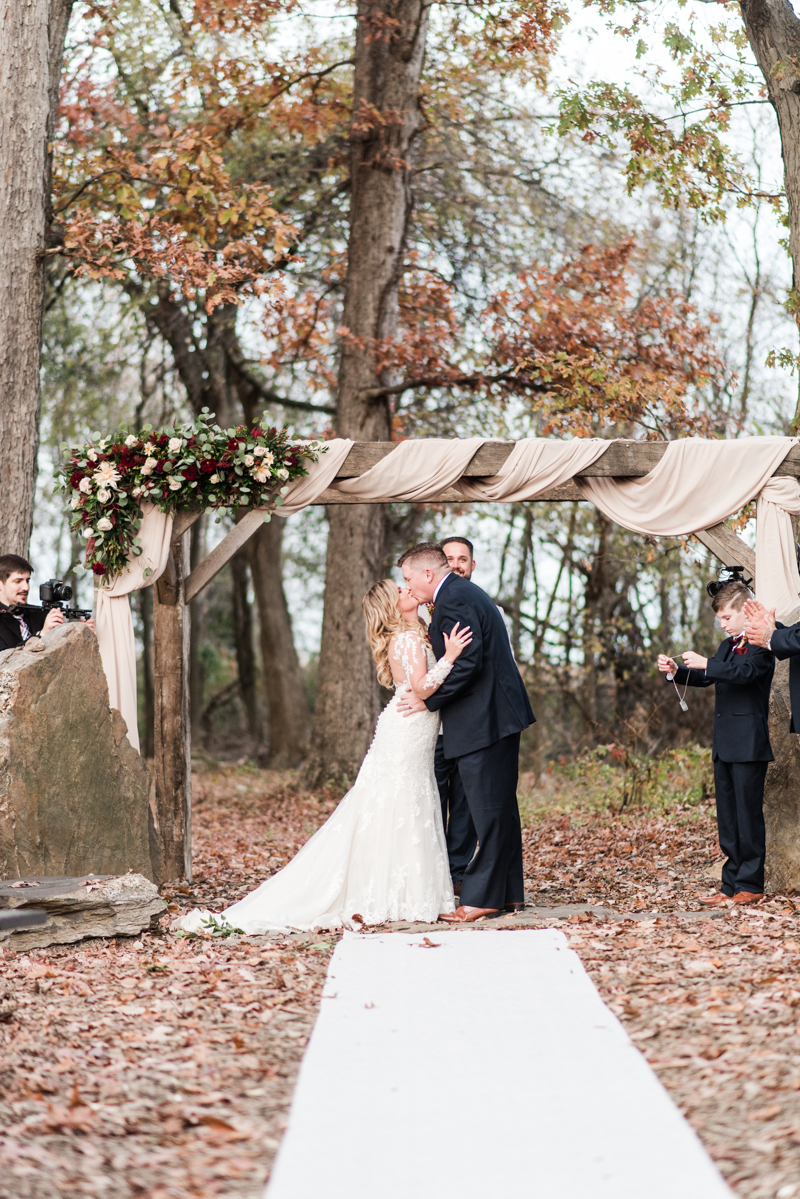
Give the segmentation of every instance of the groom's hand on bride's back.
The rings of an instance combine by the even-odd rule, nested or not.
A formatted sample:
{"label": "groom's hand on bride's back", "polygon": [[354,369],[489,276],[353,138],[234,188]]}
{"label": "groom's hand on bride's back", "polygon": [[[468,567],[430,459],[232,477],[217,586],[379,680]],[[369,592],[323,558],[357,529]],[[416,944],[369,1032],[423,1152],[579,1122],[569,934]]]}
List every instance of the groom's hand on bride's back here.
{"label": "groom's hand on bride's back", "polygon": [[425,702],[415,694],[413,690],[409,688],[401,695],[397,705],[397,710],[401,715],[405,717],[415,713],[427,710]]}

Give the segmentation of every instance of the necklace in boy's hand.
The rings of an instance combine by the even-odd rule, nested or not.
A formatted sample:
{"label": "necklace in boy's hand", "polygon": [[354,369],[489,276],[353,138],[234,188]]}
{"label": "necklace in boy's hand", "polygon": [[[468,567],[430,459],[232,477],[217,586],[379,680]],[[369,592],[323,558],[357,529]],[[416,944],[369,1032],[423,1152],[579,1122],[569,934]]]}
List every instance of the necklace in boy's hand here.
{"label": "necklace in boy's hand", "polygon": [[687,651],[682,654],[684,665],[687,669],[706,669],[708,662],[708,658],[700,655],[693,651]]}

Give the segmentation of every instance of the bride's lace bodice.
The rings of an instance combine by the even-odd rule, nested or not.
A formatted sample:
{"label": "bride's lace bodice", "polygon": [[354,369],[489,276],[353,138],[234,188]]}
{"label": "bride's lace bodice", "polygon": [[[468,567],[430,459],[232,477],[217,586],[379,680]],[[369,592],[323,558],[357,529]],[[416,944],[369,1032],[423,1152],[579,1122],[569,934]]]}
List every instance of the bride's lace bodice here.
{"label": "bride's lace bodice", "polygon": [[431,648],[419,633],[410,629],[400,632],[395,638],[391,653],[392,660],[402,667],[404,679],[395,681],[395,690],[412,686],[412,678],[423,662],[427,666],[427,672],[422,679],[420,686],[423,691],[434,691],[452,671],[452,664],[443,658],[437,662]]}

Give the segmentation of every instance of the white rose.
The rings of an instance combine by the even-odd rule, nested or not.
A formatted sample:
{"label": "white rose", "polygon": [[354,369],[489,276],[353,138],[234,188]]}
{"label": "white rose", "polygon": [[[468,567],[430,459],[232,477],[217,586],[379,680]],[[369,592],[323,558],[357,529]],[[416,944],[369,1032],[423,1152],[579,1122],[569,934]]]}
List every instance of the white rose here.
{"label": "white rose", "polygon": [[144,450],[146,454],[150,455],[154,452],[155,447],[153,443],[148,441],[144,446]]}
{"label": "white rose", "polygon": [[142,468],[142,473],[145,475],[150,475],[156,466],[158,461],[152,457],[148,457],[145,462]]}
{"label": "white rose", "polygon": [[87,458],[91,461],[96,461],[98,456],[96,451],[91,447],[87,452]]}
{"label": "white rose", "polygon": [[267,452],[266,447],[260,446],[256,446],[253,452],[256,457],[263,457]]}
{"label": "white rose", "polygon": [[215,473],[210,476],[209,482],[212,484],[216,484],[220,482],[220,478],[218,474]]}
{"label": "white rose", "polygon": [[171,453],[178,453],[181,449],[183,444],[182,439],[176,437],[170,439],[168,443],[168,451]]}
{"label": "white rose", "polygon": [[79,484],[79,489],[82,493],[87,494],[91,491],[91,481],[88,477],[84,477]]}
{"label": "white rose", "polygon": [[180,490],[182,483],[180,479],[174,477],[169,479],[169,488],[172,490]]}
{"label": "white rose", "polygon": [[71,498],[71,509],[76,510],[81,504],[81,500],[79,495],[73,494]]}
{"label": "white rose", "polygon": [[112,529],[113,525],[110,519],[103,516],[97,523],[97,530],[101,532],[106,532]]}
{"label": "white rose", "polygon": [[132,491],[132,497],[137,498],[142,495],[144,490],[141,486],[136,486]]}
{"label": "white rose", "polygon": [[245,466],[249,467],[253,467],[255,462],[254,456],[249,454],[245,456],[244,461]]}
{"label": "white rose", "polygon": [[87,540],[90,539],[94,535],[94,531],[89,527],[84,527],[81,531],[81,535]]}
{"label": "white rose", "polygon": [[107,503],[111,498],[111,491],[105,488],[100,488],[97,493],[97,497],[100,503]]}
{"label": "white rose", "polygon": [[285,480],[289,478],[289,473],[287,469],[282,467],[275,472],[278,478]]}
{"label": "white rose", "polygon": [[138,439],[133,435],[129,435],[125,440],[125,445],[130,447],[137,444]]}

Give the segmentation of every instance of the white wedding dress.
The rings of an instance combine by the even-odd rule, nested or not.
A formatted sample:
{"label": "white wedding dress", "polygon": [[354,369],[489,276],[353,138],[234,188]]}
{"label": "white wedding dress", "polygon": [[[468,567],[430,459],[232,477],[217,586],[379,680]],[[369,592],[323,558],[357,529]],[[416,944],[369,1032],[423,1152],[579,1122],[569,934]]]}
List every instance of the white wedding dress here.
{"label": "white wedding dress", "polygon": [[402,669],[404,678],[395,684],[395,695],[377,720],[374,738],[354,784],[327,821],[284,868],[219,915],[198,908],[176,921],[173,927],[193,932],[223,924],[250,935],[286,928],[305,930],[360,926],[354,915],[369,925],[392,921],[434,922],[440,913],[455,910],[439,797],[434,772],[434,755],[440,716],[427,710],[404,717],[397,713],[397,701],[408,686],[413,668],[425,660],[428,671],[421,684],[432,693],[452,668],[443,658],[438,664],[422,636],[411,630],[399,633],[392,648],[392,658]]}

